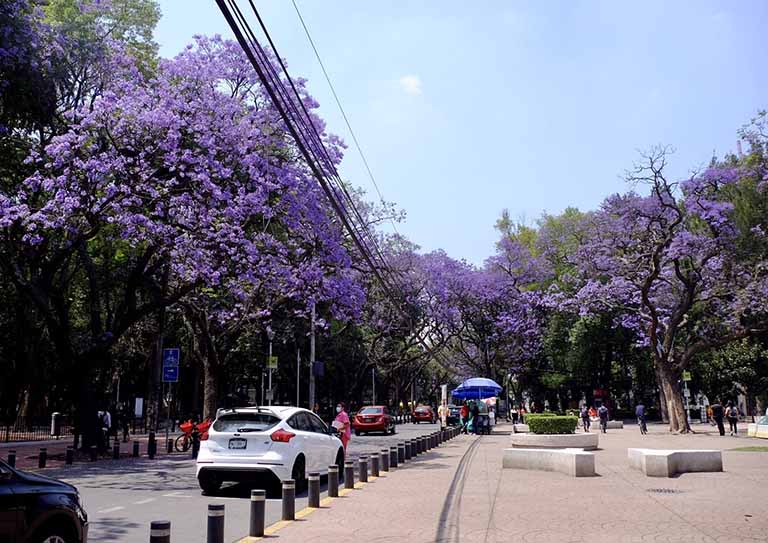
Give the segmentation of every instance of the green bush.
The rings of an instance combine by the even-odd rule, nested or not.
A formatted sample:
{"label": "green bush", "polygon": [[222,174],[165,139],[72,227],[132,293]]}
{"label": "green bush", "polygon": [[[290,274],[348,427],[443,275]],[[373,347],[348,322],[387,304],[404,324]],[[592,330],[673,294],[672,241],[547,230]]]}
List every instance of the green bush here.
{"label": "green bush", "polygon": [[558,415],[552,412],[543,412],[541,413],[526,413],[524,416],[524,420],[526,423],[531,420],[538,418],[550,418]]}
{"label": "green bush", "polygon": [[574,433],[578,422],[578,418],[574,416],[553,416],[535,416],[526,420],[530,431],[535,434],[570,434]]}

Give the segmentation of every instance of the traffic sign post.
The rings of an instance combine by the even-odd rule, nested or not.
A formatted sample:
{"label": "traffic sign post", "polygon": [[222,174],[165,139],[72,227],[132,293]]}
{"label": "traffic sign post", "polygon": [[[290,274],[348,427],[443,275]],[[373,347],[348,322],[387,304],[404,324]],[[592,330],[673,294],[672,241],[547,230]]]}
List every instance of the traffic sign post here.
{"label": "traffic sign post", "polygon": [[179,374],[179,370],[178,366],[163,366],[163,377],[162,381],[165,383],[173,383],[178,382]]}
{"label": "traffic sign post", "polygon": [[180,348],[165,348],[163,350],[162,383],[169,383],[168,396],[166,400],[166,443],[168,442],[170,421],[170,411],[172,396],[171,397],[172,387],[172,383],[177,383],[179,379]]}

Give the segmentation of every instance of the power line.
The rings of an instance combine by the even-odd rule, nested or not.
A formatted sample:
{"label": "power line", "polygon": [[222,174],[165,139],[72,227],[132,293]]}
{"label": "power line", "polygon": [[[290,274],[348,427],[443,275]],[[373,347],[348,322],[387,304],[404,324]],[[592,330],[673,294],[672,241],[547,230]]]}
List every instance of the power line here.
{"label": "power line", "polygon": [[[376,181],[367,159],[358,140],[339,98],[317,48],[307,26],[298,6],[296,0],[291,0],[309,42],[312,48],[337,105],[356,147],[368,174],[379,197],[381,202],[386,203],[383,195]],[[395,222],[391,217],[390,222],[395,232],[399,235]]]}

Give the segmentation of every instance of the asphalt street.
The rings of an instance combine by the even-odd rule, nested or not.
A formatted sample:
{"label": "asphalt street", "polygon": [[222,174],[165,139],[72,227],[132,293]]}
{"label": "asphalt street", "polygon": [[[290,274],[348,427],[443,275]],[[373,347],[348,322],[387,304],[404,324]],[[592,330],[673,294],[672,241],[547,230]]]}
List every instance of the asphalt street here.
{"label": "asphalt street", "polygon": [[[202,541],[205,536],[207,505],[213,503],[225,503],[225,541],[232,542],[246,535],[248,529],[251,488],[259,488],[258,484],[229,484],[214,496],[203,496],[196,481],[194,461],[187,454],[152,460],[142,459],[77,465],[64,469],[46,471],[46,475],[74,484],[79,489],[89,516],[89,542],[144,543],[149,541],[149,525],[152,520],[171,520],[173,541]],[[406,424],[397,426],[397,434],[392,436],[375,435],[365,436],[353,436],[348,449],[348,458],[355,458],[361,454],[379,451],[400,441],[435,431],[438,426],[427,424]],[[266,507],[266,525],[272,524],[281,518],[281,500],[277,494],[268,495]],[[306,495],[297,496],[296,511],[307,506]],[[321,489],[325,495],[325,483]]]}

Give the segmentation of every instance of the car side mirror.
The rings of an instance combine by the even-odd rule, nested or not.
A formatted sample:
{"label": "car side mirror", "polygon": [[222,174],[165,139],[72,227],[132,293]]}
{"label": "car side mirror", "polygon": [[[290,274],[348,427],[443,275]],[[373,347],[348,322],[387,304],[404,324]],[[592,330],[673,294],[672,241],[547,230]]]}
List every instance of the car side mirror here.
{"label": "car side mirror", "polygon": [[331,425],[328,430],[328,434],[332,436],[336,436],[339,435],[339,430],[335,427]]}
{"label": "car side mirror", "polygon": [[11,479],[12,477],[12,472],[11,472],[7,470],[0,469],[0,481],[7,481]]}

